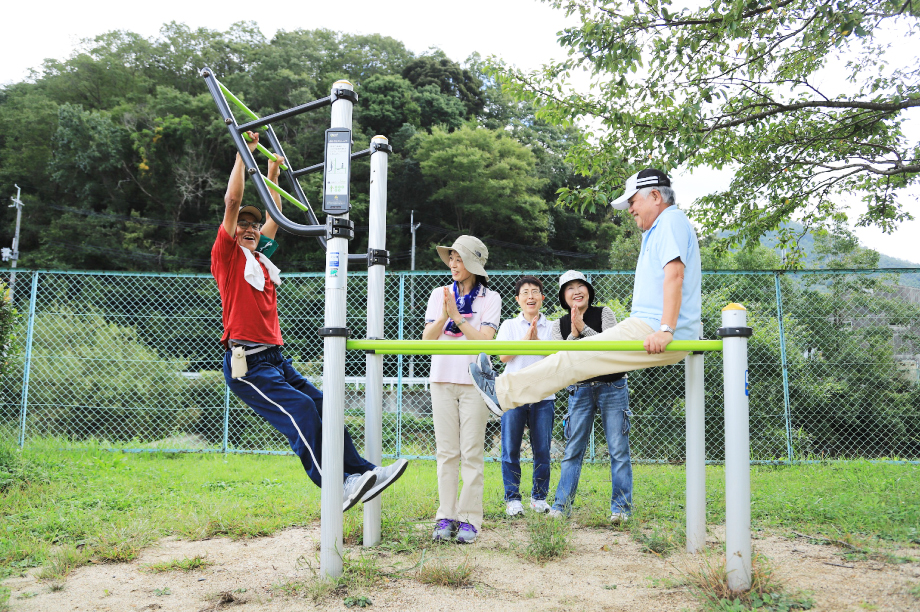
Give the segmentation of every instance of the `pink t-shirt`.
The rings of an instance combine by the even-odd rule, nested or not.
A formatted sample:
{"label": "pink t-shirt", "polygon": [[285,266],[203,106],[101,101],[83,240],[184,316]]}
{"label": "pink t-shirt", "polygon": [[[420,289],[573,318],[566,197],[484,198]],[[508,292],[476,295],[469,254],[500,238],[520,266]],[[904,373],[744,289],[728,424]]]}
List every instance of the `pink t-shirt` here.
{"label": "pink t-shirt", "polygon": [[[477,355],[432,355],[430,382],[463,384],[468,385],[472,384],[467,366],[476,360]],[[487,326],[497,330],[500,323],[501,299],[498,293],[488,288],[483,288],[472,301],[472,317],[466,320],[477,330]],[[425,318],[426,325],[439,319],[443,312],[443,286],[433,290],[428,302]],[[455,337],[445,334],[443,328],[437,340],[449,342],[466,341],[466,336]]]}

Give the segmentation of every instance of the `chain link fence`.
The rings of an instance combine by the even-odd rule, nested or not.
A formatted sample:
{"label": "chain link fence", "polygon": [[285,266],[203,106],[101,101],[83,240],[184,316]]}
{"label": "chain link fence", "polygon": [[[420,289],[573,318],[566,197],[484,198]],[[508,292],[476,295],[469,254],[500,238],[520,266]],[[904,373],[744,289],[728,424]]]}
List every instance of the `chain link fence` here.
{"label": "chain link fence", "polygon": [[[137,451],[290,453],[286,440],[228,391],[223,383],[220,298],[210,275],[21,271],[16,272],[13,301],[21,315],[12,354],[13,368],[0,382],[0,433],[24,446],[35,438],[52,438],[63,447],[98,447]],[[920,460],[920,269],[902,270],[831,270],[788,272],[708,272],[703,276],[703,317],[705,337],[715,338],[722,306],[733,301],[745,304],[754,335],[749,342],[751,457],[758,462],[846,459]],[[629,373],[630,402],[634,415],[630,444],[635,462],[683,462],[685,434],[683,364]],[[430,356],[388,356],[384,357],[383,455],[433,459],[435,452],[428,379]],[[278,305],[287,358],[319,387],[322,383],[322,342],[315,332],[323,324],[324,280],[320,273],[285,275]],[[385,281],[385,333],[387,338],[420,339],[429,295],[449,280],[443,272],[389,272]],[[706,355],[706,458],[721,462],[724,449],[721,355]],[[365,353],[349,351],[346,368],[346,422],[360,449],[364,441]],[[599,303],[610,306],[619,318],[628,316],[633,284],[633,273],[589,272]],[[366,274],[349,275],[348,323],[355,338],[366,336]],[[512,287],[522,271],[490,273],[491,287],[503,297],[502,319],[517,316]],[[546,286],[545,312],[553,318],[562,314],[556,299],[558,272],[534,272]],[[560,459],[565,445],[561,426],[568,402],[564,392],[557,395],[552,454]],[[594,462],[606,460],[605,440],[599,419],[586,457]],[[488,457],[500,457],[500,424],[496,419],[487,428],[485,446]],[[10,284],[10,270],[0,271],[0,282]]]}

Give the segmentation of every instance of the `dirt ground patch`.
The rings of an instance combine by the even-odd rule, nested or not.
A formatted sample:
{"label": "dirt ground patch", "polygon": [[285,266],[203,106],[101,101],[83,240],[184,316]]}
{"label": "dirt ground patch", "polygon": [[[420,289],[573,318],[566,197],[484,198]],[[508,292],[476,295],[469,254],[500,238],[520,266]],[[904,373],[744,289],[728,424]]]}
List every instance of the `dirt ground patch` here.
{"label": "dirt ground patch", "polygon": [[[213,539],[201,541],[161,540],[132,563],[83,566],[69,575],[60,591],[33,577],[37,571],[3,582],[12,592],[9,605],[14,612],[48,611],[200,611],[237,610],[243,612],[345,609],[345,596],[366,595],[372,602],[371,609],[409,611],[529,611],[533,610],[644,611],[698,610],[699,606],[684,580],[686,569],[700,566],[700,557],[677,553],[663,558],[643,551],[627,531],[575,528],[572,533],[572,551],[567,557],[540,565],[527,560],[519,553],[528,540],[522,524],[484,530],[479,542],[469,547],[443,546],[427,551],[428,559],[457,564],[466,559],[475,565],[470,586],[457,588],[420,584],[412,567],[420,555],[399,555],[384,551],[369,553],[385,575],[378,585],[355,592],[338,591],[315,603],[303,592],[283,586],[309,583],[313,577],[309,564],[316,566],[319,528],[291,528],[271,537],[246,540]],[[878,560],[845,560],[840,549],[800,538],[774,534],[755,540],[755,551],[767,557],[788,589],[809,592],[817,610],[835,611],[860,610],[898,611],[920,610],[920,599],[910,593],[920,585],[920,562],[891,563]],[[209,565],[197,571],[150,572],[147,565],[205,556]],[[722,530],[718,527],[710,529],[713,551],[717,550]],[[914,558],[920,557],[920,546],[892,553]],[[361,547],[348,547],[353,558],[361,555]]]}

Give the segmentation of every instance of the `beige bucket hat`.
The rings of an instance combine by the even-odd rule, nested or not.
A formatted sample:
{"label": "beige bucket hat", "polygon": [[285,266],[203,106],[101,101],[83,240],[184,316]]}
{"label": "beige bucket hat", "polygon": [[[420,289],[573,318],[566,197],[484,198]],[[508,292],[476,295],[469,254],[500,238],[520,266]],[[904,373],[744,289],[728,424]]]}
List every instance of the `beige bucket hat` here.
{"label": "beige bucket hat", "polygon": [[484,243],[476,237],[468,235],[460,235],[451,246],[437,246],[437,251],[443,262],[449,266],[449,254],[452,249],[460,255],[467,270],[474,274],[479,275],[488,280],[488,276],[484,268],[488,258],[488,250]]}

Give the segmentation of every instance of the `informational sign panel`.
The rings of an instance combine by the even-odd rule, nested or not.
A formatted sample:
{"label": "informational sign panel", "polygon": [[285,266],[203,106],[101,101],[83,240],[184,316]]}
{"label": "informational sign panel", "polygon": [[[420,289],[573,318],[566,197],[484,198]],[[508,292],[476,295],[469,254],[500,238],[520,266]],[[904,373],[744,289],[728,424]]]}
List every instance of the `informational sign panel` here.
{"label": "informational sign panel", "polygon": [[326,214],[340,215],[350,212],[350,188],[351,154],[352,143],[351,130],[343,128],[331,128],[326,130],[325,135],[324,189],[323,210]]}

